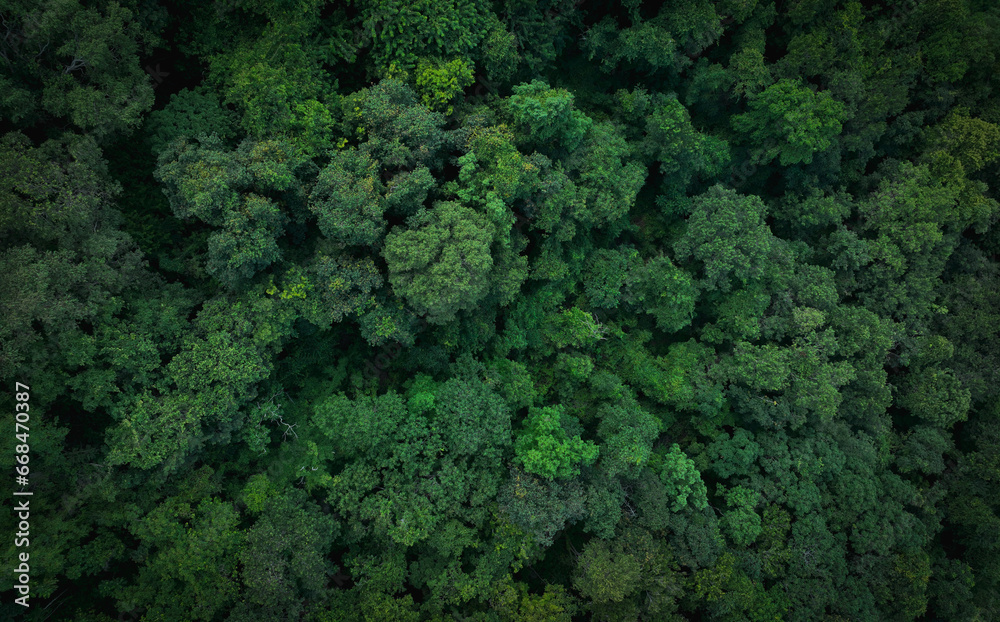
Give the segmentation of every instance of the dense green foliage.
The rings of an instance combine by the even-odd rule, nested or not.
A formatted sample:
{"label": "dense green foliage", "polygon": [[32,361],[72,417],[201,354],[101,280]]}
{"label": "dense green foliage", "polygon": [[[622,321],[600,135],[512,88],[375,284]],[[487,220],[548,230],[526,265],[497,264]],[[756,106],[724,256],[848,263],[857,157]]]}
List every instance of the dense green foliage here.
{"label": "dense green foliage", "polygon": [[[309,0],[0,0],[0,380],[11,397],[15,380],[31,386],[32,592],[27,610],[5,592],[0,618],[85,621],[536,622],[999,620],[1000,601],[1000,85],[1000,6],[988,0],[678,0],[669,2]],[[8,537],[4,561],[13,570],[17,549]],[[0,451],[14,464],[13,438]]]}

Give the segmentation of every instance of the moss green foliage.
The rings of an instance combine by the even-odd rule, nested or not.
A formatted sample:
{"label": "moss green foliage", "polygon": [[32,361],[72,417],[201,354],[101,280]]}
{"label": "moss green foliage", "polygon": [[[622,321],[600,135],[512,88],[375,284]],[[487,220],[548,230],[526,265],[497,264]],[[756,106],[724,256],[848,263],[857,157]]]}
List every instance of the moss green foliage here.
{"label": "moss green foliage", "polygon": [[5,539],[5,560],[30,552],[30,609],[6,588],[0,620],[315,622],[987,621],[1000,619],[1000,214],[1000,6],[985,0],[680,0],[668,2],[313,0],[4,0],[0,2],[0,370],[9,414],[28,412],[28,427],[0,448],[6,468],[24,467],[32,493],[30,550]]}
{"label": "moss green foliage", "polygon": [[462,90],[474,82],[473,70],[463,59],[456,59],[449,62],[422,61],[418,66],[416,72],[416,88],[421,97],[421,102],[429,108],[444,112],[448,115],[452,115],[453,109],[451,103]]}
{"label": "moss green foliage", "polygon": [[533,410],[525,420],[524,429],[517,438],[514,446],[516,458],[528,472],[552,479],[572,477],[580,474],[580,466],[592,464],[598,455],[598,450],[594,443],[582,440],[578,435],[570,436],[566,431],[561,407],[547,407]]}
{"label": "moss green foliage", "polygon": [[152,152],[157,156],[174,140],[182,137],[197,138],[203,135],[215,135],[225,142],[231,141],[236,137],[235,114],[223,105],[218,94],[209,89],[202,87],[194,90],[184,89],[177,93],[171,95],[170,102],[161,109],[152,111],[146,119],[145,129]]}
{"label": "moss green foliage", "polygon": [[755,143],[765,145],[765,160],[778,156],[781,165],[812,162],[814,154],[828,149],[842,129],[842,123],[847,117],[846,107],[826,92],[815,92],[804,85],[789,79],[783,79],[768,87],[749,102],[749,112],[732,118],[734,128]]}
{"label": "moss green foliage", "polygon": [[389,279],[395,291],[432,323],[442,323],[452,319],[458,310],[471,310],[487,294],[493,262],[490,252],[493,230],[482,214],[454,202],[443,202],[411,219],[414,226],[402,231],[393,231],[387,236],[384,253],[389,272]]}

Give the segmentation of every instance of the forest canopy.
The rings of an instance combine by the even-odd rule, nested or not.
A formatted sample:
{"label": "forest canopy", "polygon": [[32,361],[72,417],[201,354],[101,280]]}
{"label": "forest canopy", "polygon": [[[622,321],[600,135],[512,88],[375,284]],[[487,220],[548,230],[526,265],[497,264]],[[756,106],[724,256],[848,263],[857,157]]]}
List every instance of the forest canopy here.
{"label": "forest canopy", "polygon": [[[378,622],[987,621],[1000,619],[1000,87],[1000,5],[989,0],[621,0],[348,0],[0,0],[0,372],[11,434],[0,450],[17,477],[2,520],[6,568],[30,560],[30,593],[3,585],[2,619],[164,622]],[[16,507],[30,498],[30,545],[20,540]]]}

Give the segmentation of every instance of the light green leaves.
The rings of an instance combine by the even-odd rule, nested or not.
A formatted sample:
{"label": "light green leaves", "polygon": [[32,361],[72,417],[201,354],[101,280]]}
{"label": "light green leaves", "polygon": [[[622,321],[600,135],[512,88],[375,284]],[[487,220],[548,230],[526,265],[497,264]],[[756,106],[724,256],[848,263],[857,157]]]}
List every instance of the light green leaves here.
{"label": "light green leaves", "polygon": [[698,292],[690,274],[674,265],[669,258],[661,255],[648,261],[645,266],[635,271],[638,282],[634,288],[635,298],[640,307],[656,319],[657,327],[669,333],[677,332],[691,323],[693,319]]}
{"label": "light green leaves", "polygon": [[726,503],[730,508],[723,517],[721,521],[721,527],[737,546],[747,546],[753,543],[761,531],[761,516],[756,513],[754,508],[760,502],[760,493],[742,486],[737,486],[725,492]]}
{"label": "light green leaves", "polygon": [[581,466],[592,464],[597,458],[599,450],[593,442],[582,440],[578,435],[570,436],[566,431],[561,420],[566,417],[561,406],[552,407],[532,408],[524,424],[524,428],[515,442],[515,455],[527,471],[550,479],[574,477],[579,475]]}
{"label": "light green leaves", "polygon": [[397,394],[393,392],[375,397],[361,397],[353,401],[342,394],[335,395],[315,407],[314,420],[321,432],[332,440],[334,449],[340,456],[350,458],[372,452],[381,445],[391,441],[408,413],[403,399]]}
{"label": "light green leaves", "polygon": [[466,59],[473,55],[487,33],[488,17],[491,13],[486,3],[466,0],[420,0],[416,2],[404,2],[400,0],[381,0],[361,5],[361,25],[371,37],[373,44],[372,54],[379,71],[383,72],[392,68],[403,70],[413,69],[417,65],[419,56],[435,56],[441,58],[458,58]]}
{"label": "light green leaves", "polygon": [[603,440],[601,447],[602,460],[601,464],[605,472],[611,476],[623,474],[634,478],[650,458],[653,444],[659,435],[661,427],[660,421],[644,410],[631,399],[620,404],[609,405],[601,408],[601,421],[598,427],[598,434]]}
{"label": "light green leaves", "polygon": [[612,544],[602,540],[594,540],[584,549],[577,563],[578,573],[574,578],[574,585],[582,595],[596,603],[620,602],[637,589],[641,581],[642,565],[637,558],[617,543]]}
{"label": "light green leaves", "polygon": [[231,141],[236,135],[236,116],[227,108],[223,106],[219,96],[209,89],[201,87],[190,90],[186,88],[172,95],[168,104],[162,109],[151,112],[144,127],[153,153],[158,156],[161,151],[174,140],[183,136],[194,138],[203,135],[217,134],[223,141]]}
{"label": "light green leaves", "polygon": [[225,214],[222,229],[210,235],[208,242],[208,260],[205,269],[226,286],[232,288],[251,279],[257,272],[277,261],[282,256],[275,239],[282,234],[287,219],[278,206],[268,198],[248,193],[243,199],[241,206]]}
{"label": "light green leaves", "polygon": [[172,144],[170,149],[161,154],[159,164],[154,175],[163,185],[173,211],[178,218],[196,217],[215,226],[221,225],[226,211],[236,208],[239,202],[239,192],[249,186],[251,181],[244,163],[227,149],[217,136],[205,136],[193,141],[188,140]]}
{"label": "light green leaves", "polygon": [[390,170],[412,169],[422,164],[433,168],[447,137],[441,128],[445,121],[445,116],[420,104],[415,92],[399,79],[387,78],[368,88],[363,89],[344,98],[341,103],[347,131],[358,138],[376,161]]}
{"label": "light green leaves", "polygon": [[219,138],[214,135],[201,137],[196,141],[181,140],[173,143],[162,152],[154,175],[162,183],[174,214],[181,219],[196,218],[216,228],[209,236],[207,271],[229,289],[241,288],[258,272],[282,257],[276,240],[283,235],[288,218],[281,205],[300,188],[293,169],[300,163],[289,144],[276,140],[244,141],[235,152],[228,150]]}
{"label": "light green leaves", "polygon": [[489,251],[494,229],[483,216],[471,209],[452,202],[444,202],[414,218],[415,227],[402,231],[394,230],[387,236],[383,253],[389,268],[389,280],[397,294],[403,296],[416,312],[427,317],[429,322],[440,324],[450,321],[460,310],[471,310],[488,292],[493,261]]}
{"label": "light green leaves", "polygon": [[451,115],[453,111],[452,103],[465,87],[469,86],[474,82],[473,69],[470,64],[460,58],[447,62],[430,59],[424,59],[418,64],[416,72],[416,88],[424,105],[431,109]]}
{"label": "light green leaves", "polygon": [[733,434],[732,439],[724,436],[713,441],[707,448],[707,453],[711,463],[711,469],[717,473],[720,477],[727,478],[734,476],[747,476],[756,471],[754,464],[760,452],[760,447],[753,439],[752,434],[739,427]]}
{"label": "light green leaves", "polygon": [[733,128],[749,136],[753,143],[765,146],[767,161],[777,156],[782,166],[811,162],[815,153],[829,148],[842,129],[842,123],[850,117],[845,105],[833,98],[828,92],[812,90],[799,80],[783,79],[769,87],[749,102],[750,112],[732,117]]}
{"label": "light green leaves", "polygon": [[664,185],[671,195],[682,195],[690,183],[700,174],[709,178],[719,174],[730,158],[728,143],[722,140],[699,132],[693,127],[688,110],[674,97],[667,97],[646,120],[646,147],[660,163],[660,169],[665,178]]}
{"label": "light green leaves", "polygon": [[678,444],[674,443],[669,452],[661,456],[659,460],[660,477],[670,500],[671,511],[678,512],[689,506],[695,509],[703,509],[707,507],[707,489],[694,463],[680,448]]}
{"label": "light green leaves", "polygon": [[541,326],[543,334],[546,338],[555,348],[576,347],[583,347],[591,345],[604,338],[607,329],[599,321],[594,314],[586,312],[578,307],[574,307],[565,310],[547,315],[544,319]]}
{"label": "light green leaves", "polygon": [[776,250],[777,242],[764,219],[766,208],[759,197],[738,195],[735,191],[717,185],[692,201],[693,210],[684,234],[674,245],[678,259],[694,258],[703,266],[702,286],[710,290],[730,291],[737,282],[745,285],[764,276],[768,272],[770,256]]}
{"label": "light green leaves", "polygon": [[317,217],[320,230],[325,236],[349,245],[373,246],[380,243],[386,227],[383,217],[385,189],[380,179],[380,167],[367,151],[351,150],[337,151],[332,154],[330,163],[322,170],[310,195],[310,209]]}
{"label": "light green leaves", "polygon": [[583,113],[573,109],[574,97],[568,90],[550,88],[548,84],[535,79],[532,83],[513,86],[514,95],[507,101],[512,114],[527,143],[548,152],[553,151],[571,151],[578,146],[592,124],[592,120]]}
{"label": "light green leaves", "polygon": [[908,409],[917,417],[947,429],[959,421],[964,421],[967,417],[971,399],[970,391],[964,387],[953,371],[935,366],[929,366],[913,371],[903,384],[901,395],[897,401],[903,407]]}

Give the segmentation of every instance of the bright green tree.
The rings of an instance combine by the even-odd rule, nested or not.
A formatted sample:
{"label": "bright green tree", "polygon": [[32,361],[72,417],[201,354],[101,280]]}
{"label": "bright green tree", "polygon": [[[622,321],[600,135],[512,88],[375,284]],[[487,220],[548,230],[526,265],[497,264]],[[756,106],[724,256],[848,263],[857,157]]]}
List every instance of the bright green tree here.
{"label": "bright green tree", "polygon": [[770,86],[749,102],[749,112],[732,117],[733,127],[758,145],[764,145],[764,162],[777,157],[782,166],[800,163],[811,163],[815,154],[830,148],[835,138],[842,132],[842,123],[850,117],[846,107],[826,92],[813,90],[799,80],[783,79]]}
{"label": "bright green tree", "polygon": [[524,467],[527,472],[551,479],[562,478],[570,478],[579,475],[581,466],[593,464],[599,453],[598,447],[591,441],[585,441],[577,435],[570,435],[565,428],[564,419],[569,419],[561,407],[550,407],[532,408],[523,424],[523,429],[518,435],[514,446],[516,458]]}

